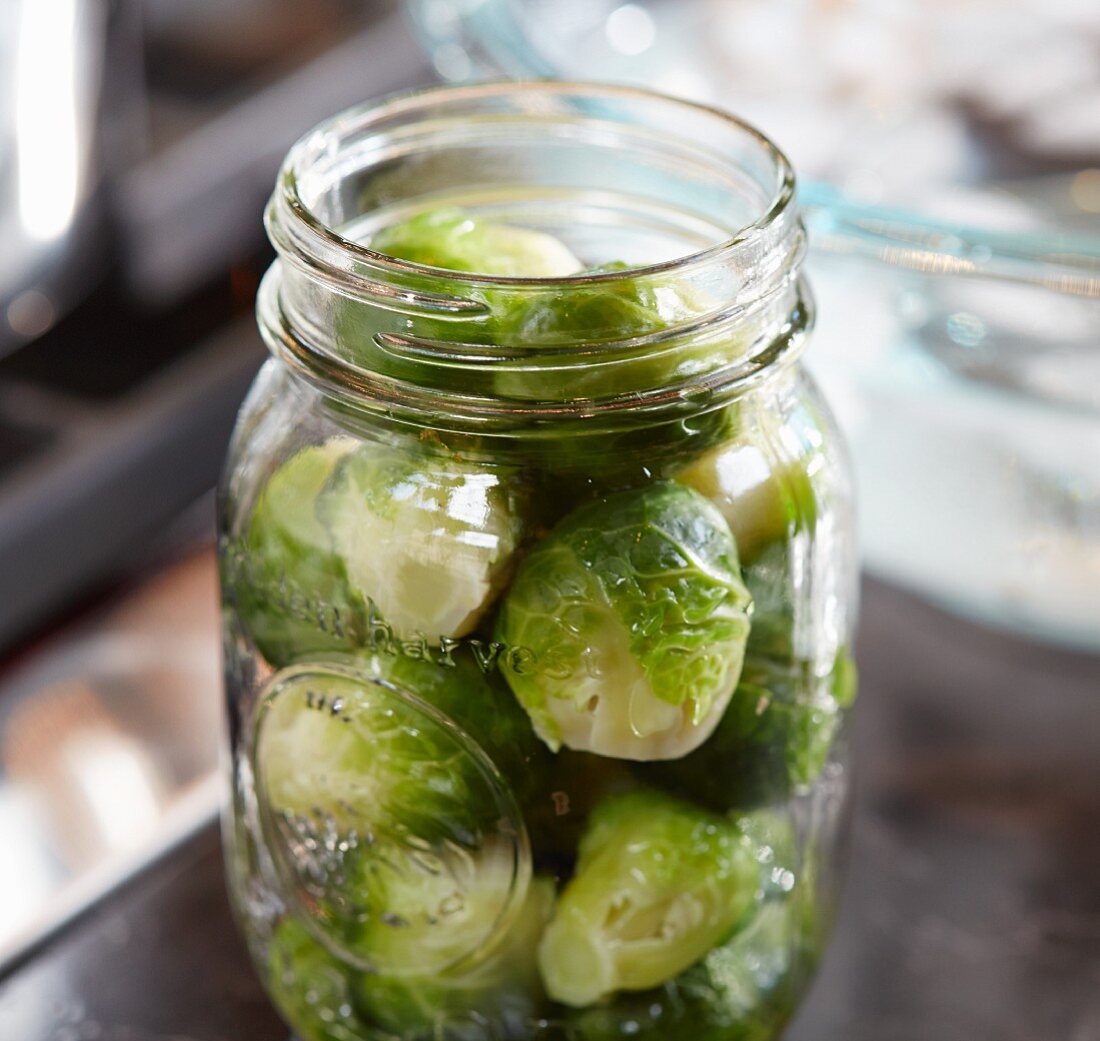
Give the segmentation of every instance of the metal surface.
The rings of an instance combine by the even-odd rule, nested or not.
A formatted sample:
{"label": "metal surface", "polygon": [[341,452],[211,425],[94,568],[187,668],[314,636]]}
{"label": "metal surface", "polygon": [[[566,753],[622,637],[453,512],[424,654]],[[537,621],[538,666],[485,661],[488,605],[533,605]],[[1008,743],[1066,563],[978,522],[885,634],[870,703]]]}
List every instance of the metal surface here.
{"label": "metal surface", "polygon": [[120,181],[117,198],[125,279],[143,299],[157,301],[177,298],[184,287],[195,287],[223,269],[226,262],[245,258],[259,231],[262,207],[273,187],[279,164],[293,142],[322,119],[369,98],[428,80],[428,62],[393,0],[370,0],[361,5],[368,18],[316,57],[233,105],[134,166]]}
{"label": "metal surface", "polygon": [[[218,597],[211,550],[187,554],[83,622],[58,633],[0,673],[0,832],[4,834],[0,871],[0,969],[213,818],[223,794],[218,752],[222,735],[222,704],[218,654]],[[208,501],[190,523],[208,537],[213,507]]]}
{"label": "metal surface", "polygon": [[211,337],[119,399],[74,401],[71,397],[0,372],[0,415],[33,412],[37,423],[50,430],[51,444],[0,483],[0,566],[5,594],[0,600],[0,649],[46,620],[62,604],[110,574],[126,573],[139,546],[148,544],[181,510],[215,484],[238,405],[265,353],[249,316],[224,332]]}
{"label": "metal surface", "polygon": [[[5,310],[3,274],[19,257],[3,221],[21,219],[16,201],[5,199],[14,167],[0,159],[0,241],[14,248],[0,250],[0,327],[14,319],[28,343],[0,360],[0,626],[0,654],[100,583],[127,570],[133,558],[178,511],[215,484],[239,402],[263,354],[251,315],[257,274],[267,262],[261,214],[285,149],[317,120],[344,106],[424,79],[426,62],[397,12],[397,0],[222,0],[210,5],[163,3],[144,8],[147,90],[124,90],[128,63],[114,57],[122,42],[133,43],[135,0],[37,0],[0,8],[0,136],[3,131],[5,46],[24,63],[27,46],[44,48],[73,26],[98,25],[108,38],[82,40],[90,76],[104,64],[105,125],[79,135],[111,138],[112,174],[100,191],[112,227],[94,238],[94,257],[86,257],[63,235],[54,243],[66,264],[76,264],[97,287],[67,313],[44,282]],[[32,122],[44,164],[65,164],[67,153],[42,109],[43,123]],[[125,113],[148,97],[147,135],[135,161]],[[52,54],[35,83],[70,76]],[[43,206],[54,180],[41,182]],[[24,21],[33,29],[30,46],[23,37]]]}
{"label": "metal surface", "polygon": [[97,238],[103,238],[104,214],[99,188],[104,175],[131,151],[123,138],[137,129],[131,114],[141,107],[139,42],[135,3],[100,0],[10,0],[0,8],[0,155],[0,240],[5,245],[0,260],[0,355],[43,332],[84,292],[99,273],[99,265],[89,262]]}

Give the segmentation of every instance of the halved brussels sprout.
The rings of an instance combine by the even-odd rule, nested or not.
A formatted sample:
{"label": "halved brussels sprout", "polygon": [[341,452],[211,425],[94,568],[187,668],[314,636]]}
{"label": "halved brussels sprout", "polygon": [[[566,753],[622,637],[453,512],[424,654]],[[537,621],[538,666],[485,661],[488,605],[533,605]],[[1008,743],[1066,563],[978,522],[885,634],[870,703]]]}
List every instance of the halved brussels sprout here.
{"label": "halved brussels sprout", "polygon": [[815,678],[809,663],[786,664],[758,657],[747,657],[738,687],[715,733],[701,748],[679,761],[638,767],[640,778],[719,812],[774,803],[806,788],[816,780],[827,762],[841,718],[841,711],[855,697],[855,667],[849,655],[842,650],[830,675]]}
{"label": "halved brussels sprout", "polygon": [[554,768],[552,757],[534,732],[529,718],[518,703],[497,671],[484,672],[469,654],[455,650],[447,666],[396,654],[359,654],[355,660],[357,666],[389,683],[408,691],[435,707],[473,739],[487,755],[521,803],[546,788],[548,774]]}
{"label": "halved brussels sprout", "polygon": [[815,957],[805,949],[793,902],[763,905],[749,924],[724,945],[707,954],[704,959],[658,989],[621,996],[607,1004],[576,1010],[567,1017],[569,1036],[577,1041],[623,1041],[626,1037],[649,1041],[663,1041],[676,1036],[698,1041],[774,1041],[797,1004],[800,988]]}
{"label": "halved brussels sprout", "polygon": [[524,904],[512,899],[515,891],[526,889],[528,878],[517,887],[516,849],[509,841],[493,839],[484,840],[479,849],[473,851],[456,847],[430,851],[413,842],[402,864],[395,861],[398,849],[367,850],[359,860],[363,870],[358,882],[376,912],[365,916],[348,943],[360,959],[387,976],[433,977],[445,975],[453,966],[479,963],[483,952],[494,949],[502,936],[510,932]]}
{"label": "halved brussels sprout", "polygon": [[794,1007],[803,973],[812,959],[804,949],[806,938],[802,935],[799,901],[793,898],[785,901],[774,901],[762,905],[749,924],[725,944],[709,952],[700,964],[688,970],[676,983],[687,1004],[700,1006],[710,1024],[728,1031],[741,1030],[740,1036],[771,1038]]}
{"label": "halved brussels sprout", "polygon": [[[686,282],[647,277],[571,284],[560,288],[532,287],[484,288],[453,285],[455,295],[483,304],[491,314],[479,319],[412,319],[406,332],[457,342],[490,343],[517,348],[566,347],[635,340],[663,332],[716,310],[714,303]],[[371,248],[397,258],[444,269],[494,276],[550,278],[630,272],[627,263],[614,262],[586,269],[562,242],[550,235],[516,225],[498,223],[453,208],[421,214],[381,230],[370,241]],[[744,351],[745,341],[715,340],[699,335],[671,346],[642,345],[632,354],[605,359],[593,353],[582,368],[572,365],[566,370],[556,353],[535,354],[519,369],[513,362],[501,367],[493,386],[499,395],[525,401],[593,398],[663,386],[669,382],[712,369]],[[444,284],[423,287],[445,292],[452,288]],[[371,350],[362,333],[352,337]]]}
{"label": "halved brussels sprout", "polygon": [[576,873],[564,889],[539,948],[539,966],[549,996],[570,1006],[586,1006],[620,990],[645,990],[671,979],[728,937],[756,902],[760,876],[750,840],[732,823],[661,794],[641,791],[609,798],[594,813],[580,845]]}
{"label": "halved brussels sprout", "polygon": [[[675,293],[665,288],[660,294],[650,285],[638,279],[625,282],[603,281],[566,287],[547,295],[516,299],[502,326],[502,339],[508,342],[533,346],[568,346],[578,342],[633,338],[664,329],[667,321],[684,316],[683,303]],[[583,270],[584,275],[601,275],[629,271],[629,266],[621,262],[613,262],[602,266]]]}
{"label": "halved brussels sprout", "polygon": [[627,424],[621,429],[587,429],[582,425],[568,432],[542,439],[526,438],[522,444],[523,458],[539,474],[543,499],[549,506],[540,516],[554,522],[580,501],[660,480],[674,480],[684,461],[728,439],[737,428],[737,405],[729,405],[659,423]]}
{"label": "halved brussels sprout", "polygon": [[377,1034],[379,1028],[409,1041],[480,1041],[487,1035],[497,1038],[523,1038],[545,1000],[536,962],[537,944],[554,906],[554,884],[550,878],[535,878],[511,928],[481,962],[466,971],[390,976],[360,971],[340,961],[322,945],[300,921],[286,917],[276,929],[267,951],[268,983],[275,1004],[304,1041],[359,1041]]}
{"label": "halved brussels sprout", "polygon": [[817,513],[817,502],[808,468],[809,460],[792,460],[774,467],[761,446],[749,440],[721,445],[692,462],[677,475],[677,480],[701,493],[718,507],[733,533],[742,565],[747,567],[770,544],[784,541],[797,531],[813,529]]}
{"label": "halved brussels sprout", "polygon": [[522,562],[501,607],[496,628],[497,640],[508,646],[526,648],[531,654],[522,671],[506,661],[501,668],[540,736],[554,751],[561,745],[633,761],[682,757],[702,743],[718,723],[737,682],[749,629],[749,596],[741,580],[733,540],[718,510],[699,494],[679,484],[660,484],[612,495],[583,505],[563,520]]}
{"label": "halved brussels sprout", "polygon": [[[432,704],[345,666],[315,664],[284,671],[266,696],[257,724],[254,762],[266,843],[281,879],[285,898],[348,963],[393,974],[440,971],[485,947],[508,925],[530,877],[530,858],[523,824],[510,789],[483,747]],[[492,695],[472,664],[467,672],[424,665],[419,689],[468,724],[472,717],[482,739],[492,732],[505,741],[507,726],[487,723]]]}
{"label": "halved brussels sprout", "polygon": [[366,1016],[407,1041],[434,1041],[443,1037],[453,1041],[480,1041],[484,1038],[521,1038],[528,1035],[531,1019],[538,1014],[545,999],[536,963],[537,945],[554,906],[554,883],[549,878],[534,878],[525,901],[511,928],[482,962],[468,970],[427,975],[390,976],[364,973],[356,984],[356,997]]}
{"label": "halved brussels sprout", "polygon": [[262,489],[243,537],[230,547],[227,557],[227,594],[234,598],[247,633],[270,664],[279,668],[314,653],[349,649],[360,639],[365,605],[348,585],[343,562],[333,549],[331,536],[317,515],[317,500],[340,460],[354,448],[354,440],[340,437],[299,451],[278,469]]}
{"label": "halved brussels sprout", "polygon": [[619,1041],[626,1036],[655,1041],[684,1036],[696,1041],[771,1041],[794,1006],[806,973],[816,960],[812,889],[800,875],[795,830],[789,816],[780,812],[764,811],[735,819],[734,824],[751,842],[757,864],[762,897],[751,916],[723,943],[705,953],[700,960],[660,987],[637,993],[623,993],[608,1002],[571,1012],[567,1018],[569,1036],[586,1041]]}
{"label": "halved brussels sprout", "polygon": [[579,272],[583,266],[560,240],[546,233],[474,217],[457,207],[418,214],[410,219],[387,227],[372,236],[369,244],[371,249],[389,256],[427,266],[490,276],[537,278],[563,277]]}
{"label": "halved brussels sprout", "polygon": [[[385,690],[374,700],[385,701],[380,720],[358,711],[350,725],[334,726],[325,714],[348,682],[342,672],[329,682],[324,679],[289,698],[280,694],[270,706],[263,728],[262,750],[269,803],[281,812],[308,813],[328,801],[334,819],[353,825],[359,798],[394,798],[415,810],[414,830],[421,830],[448,808],[452,828],[462,820],[469,835],[477,830],[476,820],[488,820],[498,807],[466,802],[431,771],[454,769],[441,761],[444,747],[433,747],[431,732],[405,733],[404,724],[417,729],[416,707],[395,708]],[[500,679],[482,672],[470,658],[455,656],[448,667],[396,654],[361,652],[355,655],[326,655],[325,660],[378,679],[433,706],[477,744],[517,795],[544,781],[550,758],[532,730],[530,721]],[[454,805],[432,804],[432,796],[444,796],[461,805],[459,820],[454,819]],[[455,785],[462,783],[463,770],[445,776]],[[367,792],[363,787],[366,776],[374,776]],[[481,769],[471,760],[469,770]]]}
{"label": "halved brussels sprout", "polygon": [[353,590],[368,603],[371,640],[382,630],[402,639],[424,636],[430,641],[469,634],[501,588],[524,529],[524,489],[514,473],[464,463],[455,456],[367,443],[342,460],[322,494],[317,511],[329,530]]}
{"label": "halved brussels sprout", "polygon": [[[407,293],[447,297],[479,306],[480,313],[451,315],[420,310],[385,310],[353,300],[339,300],[332,311],[337,350],[367,370],[410,383],[485,394],[493,385],[492,371],[478,366],[436,366],[415,357],[404,356],[378,339],[380,333],[456,343],[489,344],[499,342],[495,329],[501,314],[506,314],[523,291],[516,289],[503,290],[462,283],[444,276],[409,272],[398,278]],[[395,258],[446,270],[493,276],[542,278],[572,275],[582,266],[563,243],[548,234],[477,218],[461,210],[450,208],[426,212],[378,231],[370,241],[371,248]]]}

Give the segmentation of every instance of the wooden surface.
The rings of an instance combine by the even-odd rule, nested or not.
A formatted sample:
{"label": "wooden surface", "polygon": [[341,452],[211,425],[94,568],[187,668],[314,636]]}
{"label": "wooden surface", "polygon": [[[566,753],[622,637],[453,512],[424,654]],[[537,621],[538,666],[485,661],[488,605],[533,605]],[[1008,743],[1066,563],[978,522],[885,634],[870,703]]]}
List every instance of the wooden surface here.
{"label": "wooden surface", "polygon": [[[835,938],[813,992],[786,1038],[794,1041],[1100,1041],[1100,658],[1055,651],[965,623],[873,583],[866,589],[859,652],[863,683],[855,730],[858,790],[849,882]],[[16,1041],[284,1041],[286,1032],[266,1003],[232,925],[223,889],[217,834],[211,828],[111,898],[0,982],[0,1039]]]}

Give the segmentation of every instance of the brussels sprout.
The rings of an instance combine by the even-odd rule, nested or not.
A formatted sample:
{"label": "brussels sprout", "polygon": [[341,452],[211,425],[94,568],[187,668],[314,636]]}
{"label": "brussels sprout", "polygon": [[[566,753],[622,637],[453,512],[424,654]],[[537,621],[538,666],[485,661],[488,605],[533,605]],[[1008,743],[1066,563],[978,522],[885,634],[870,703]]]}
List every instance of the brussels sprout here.
{"label": "brussels sprout", "polygon": [[788,665],[753,656],[746,658],[740,684],[714,734],[701,748],[681,760],[638,768],[640,778],[716,811],[743,809],[775,802],[803,789],[817,780],[829,756],[845,705],[835,695],[839,692],[849,703],[854,696],[854,663],[842,650],[830,676],[814,677],[808,663]]}
{"label": "brussels sprout", "polygon": [[487,1034],[501,1040],[526,1037],[531,1018],[539,1012],[545,1000],[536,965],[536,946],[553,909],[554,885],[551,879],[535,878],[515,922],[483,960],[468,970],[420,975],[390,976],[361,972],[341,962],[318,941],[301,922],[287,917],[279,924],[267,951],[268,985],[275,1004],[304,1041],[358,1041],[378,1033],[378,1027],[410,1041],[433,1041],[444,1037],[453,1041],[481,1041]]}
{"label": "brussels sprout", "polygon": [[[687,317],[684,303],[674,291],[665,286],[658,290],[645,281],[633,279],[625,281],[597,281],[587,284],[572,285],[543,295],[516,298],[501,325],[501,341],[534,346],[569,346],[578,342],[596,342],[639,337],[665,329],[668,321]],[[627,272],[630,266],[620,261],[582,271],[585,276]]]}
{"label": "brussels sprout", "polygon": [[812,530],[816,521],[817,503],[806,460],[790,461],[774,467],[760,446],[749,441],[722,445],[698,458],[677,475],[677,480],[701,493],[718,507],[733,532],[742,566],[748,567],[769,544],[786,541],[794,532]]}
{"label": "brussels sprout", "polygon": [[[715,340],[697,333],[689,337],[653,338],[713,312],[715,304],[689,286],[646,276],[568,285],[558,289],[511,295],[494,313],[492,336],[496,343],[527,348],[585,348],[584,367],[577,367],[578,356],[561,357],[557,351],[533,352],[520,367],[501,368],[496,384],[498,395],[519,400],[589,400],[654,389],[717,368],[744,353],[744,340]],[[617,262],[584,271],[585,276],[629,271],[629,265]]]}
{"label": "brussels sprout", "polygon": [[370,239],[370,248],[385,255],[427,266],[490,276],[537,278],[563,277],[580,272],[582,265],[563,243],[551,235],[529,229],[477,218],[457,208],[424,212],[408,220],[382,229]]}
{"label": "brussels sprout", "polygon": [[741,1037],[771,1039],[793,1009],[797,999],[800,981],[812,958],[804,956],[803,947],[806,938],[801,933],[799,900],[793,899],[763,904],[749,924],[724,945],[709,952],[700,964],[690,969],[677,982],[686,1004],[700,1006],[710,1023],[730,1030],[737,1028]]}
{"label": "brussels sprout", "polygon": [[521,671],[507,660],[501,668],[540,736],[555,751],[561,745],[618,758],[644,760],[682,757],[703,742],[716,726],[738,681],[748,629],[749,596],[741,580],[732,536],[717,510],[699,494],[678,484],[660,484],[608,496],[579,507],[536,546],[521,564],[501,607],[496,628],[497,640],[508,646],[527,648],[531,656]]}
{"label": "brussels sprout", "polygon": [[609,1004],[573,1011],[568,1018],[569,1036],[582,1041],[627,1041],[635,1037],[647,1041],[664,1041],[671,1037],[683,1037],[698,1041],[773,1041],[796,1006],[801,984],[816,955],[806,950],[794,902],[764,904],[750,922],[727,943],[709,952],[702,960],[659,989],[619,997]]}
{"label": "brussels sprout", "polygon": [[[458,342],[489,343],[522,348],[567,347],[636,340],[660,333],[715,310],[714,303],[687,285],[650,277],[580,282],[556,288],[451,286],[446,283],[422,286],[437,292],[451,292],[484,305],[490,313],[478,319],[412,319],[407,329],[418,335]],[[586,270],[562,242],[547,234],[514,225],[495,223],[453,208],[422,214],[379,231],[370,241],[371,248],[397,258],[439,268],[485,275],[542,279],[629,272],[630,266],[619,261]],[[745,343],[696,337],[692,342],[638,347],[605,359],[594,353],[583,368],[563,366],[556,352],[533,356],[522,366],[502,366],[494,386],[497,394],[526,401],[592,398],[661,386],[672,380],[707,371],[743,352]],[[353,333],[352,338],[368,349],[369,336]]]}
{"label": "brussels sprout", "polygon": [[621,429],[592,429],[583,426],[542,439],[526,438],[521,445],[524,462],[537,472],[548,506],[539,514],[543,519],[556,520],[581,501],[650,483],[655,480],[673,480],[687,458],[691,458],[728,439],[737,427],[737,405],[728,405],[660,423],[628,424]]}
{"label": "brussels sprout", "polygon": [[351,438],[335,438],[323,444],[303,449],[277,470],[260,493],[246,531],[238,543],[230,546],[226,559],[227,593],[234,599],[248,634],[270,664],[278,668],[314,653],[348,649],[359,639],[364,613],[363,601],[348,586],[342,561],[334,552],[330,535],[316,514],[317,499],[338,463],[355,446]]}
{"label": "brussels sprout", "polygon": [[364,871],[357,881],[372,909],[348,943],[360,960],[385,975],[422,977],[445,973],[453,966],[462,966],[493,945],[513,924],[518,910],[515,890],[527,886],[527,879],[517,888],[516,848],[504,841],[487,840],[476,853],[450,846],[432,854],[411,843],[411,854],[399,865],[395,863],[396,849],[368,850],[361,860]]}
{"label": "brussels sprout", "polygon": [[[257,724],[255,763],[266,841],[287,893],[302,914],[309,915],[349,962],[393,973],[440,970],[491,941],[506,924],[530,872],[524,828],[511,791],[482,746],[463,727],[476,734],[518,776],[525,767],[524,747],[535,748],[528,724],[504,692],[497,694],[472,664],[446,671],[434,665],[375,657],[366,668],[387,680],[373,683],[359,671],[332,664],[304,666],[283,675],[266,699]],[[421,698],[403,696],[389,684],[399,681],[415,688]]]}
{"label": "brussels sprout", "polygon": [[743,578],[753,600],[752,629],[749,636],[747,652],[750,656],[759,656],[787,663],[795,659],[796,626],[799,615],[795,579],[791,572],[792,546],[789,542],[777,541],[766,545],[755,557],[751,564],[744,565],[742,571]]}
{"label": "brussels sprout", "polygon": [[[307,816],[321,810],[340,830],[402,826],[415,835],[444,833],[446,838],[466,846],[476,845],[480,820],[490,819],[497,809],[494,804],[479,806],[473,797],[483,785],[480,762],[462,757],[462,748],[449,731],[411,701],[355,675],[318,666],[297,682],[293,679],[267,699],[258,727],[256,754],[267,804],[274,812]],[[450,707],[469,696],[472,702],[487,695],[473,667],[451,675],[425,665],[419,687],[437,700]],[[369,661],[368,669],[383,678],[390,674],[389,662],[380,654]]]}
{"label": "brussels sprout", "polygon": [[344,564],[352,588],[369,603],[372,627],[383,624],[400,640],[423,635],[432,641],[469,634],[504,583],[513,553],[523,534],[524,491],[514,473],[465,464],[458,457],[368,443],[342,460],[322,494],[317,512],[332,533],[333,543]]}
{"label": "brussels sprout", "polygon": [[316,940],[302,924],[293,918],[284,918],[276,928],[267,950],[267,985],[272,998],[281,1013],[303,1041],[361,1041],[366,1035],[366,1028],[352,1007],[353,992],[346,968]]}
{"label": "brussels sprout", "polygon": [[[274,698],[262,726],[261,754],[268,802],[276,811],[306,814],[327,803],[334,819],[350,825],[360,810],[359,799],[381,800],[392,796],[413,811],[413,831],[430,830],[444,810],[451,813],[450,826],[466,819],[465,832],[447,837],[468,842],[478,827],[475,822],[489,820],[498,809],[494,804],[480,807],[462,799],[463,765],[471,775],[479,769],[477,763],[443,763],[446,754],[454,758],[448,731],[430,732],[414,707],[381,689],[375,695],[364,682],[349,725],[333,725],[348,717],[326,715],[326,707],[346,696],[346,686],[357,685],[342,672],[329,677],[323,674]],[[545,785],[551,758],[532,730],[529,719],[499,678],[483,673],[471,659],[456,656],[448,667],[393,654],[361,652],[357,655],[328,655],[327,660],[356,669],[431,705],[481,749],[517,795],[523,796]],[[433,794],[461,804],[457,820],[452,806],[431,803]],[[381,717],[369,714],[378,706]]]}
{"label": "brussels sprout", "polygon": [[[702,335],[648,346],[644,339],[714,312],[716,304],[691,285],[653,277],[582,281],[560,286],[486,288],[409,275],[407,289],[457,295],[485,307],[485,313],[474,317],[385,315],[351,302],[337,305],[334,319],[340,348],[370,370],[405,381],[474,394],[491,394],[520,401],[556,401],[600,398],[660,387],[721,366],[743,353],[745,342]],[[698,412],[671,422],[586,437],[575,427],[524,443],[527,456],[536,467],[563,476],[566,494],[576,499],[580,483],[600,490],[627,487],[634,479],[673,470],[685,457],[724,440],[732,431],[729,422],[736,410],[710,407],[698,399]],[[541,232],[487,221],[454,209],[424,213],[378,232],[370,245],[392,256],[447,269],[531,277],[628,272],[630,267],[620,261],[584,271],[562,243]],[[374,341],[377,333],[395,333],[458,343],[489,344],[526,351],[526,357],[482,365],[439,365],[402,355]],[[578,365],[580,350],[587,352],[583,365]]]}
{"label": "brussels sprout", "polygon": [[348,661],[371,675],[410,693],[433,706],[474,740],[485,753],[519,800],[526,800],[545,789],[550,771],[557,768],[552,757],[533,731],[530,720],[497,672],[484,672],[471,657],[456,651],[446,660],[451,664],[443,665],[399,654],[361,652],[354,657],[330,656],[335,660]]}
{"label": "brussels sprout", "polygon": [[[480,305],[484,312],[474,316],[445,316],[428,313],[406,314],[399,311],[385,311],[350,300],[337,302],[333,316],[338,350],[369,370],[414,383],[484,394],[492,383],[492,372],[453,366],[436,367],[413,358],[399,356],[382,347],[375,339],[379,333],[400,334],[448,342],[484,344],[498,342],[494,329],[499,313],[508,311],[518,292],[463,284],[440,275],[409,273],[398,279],[407,292],[446,296]],[[493,276],[543,278],[571,275],[582,267],[565,245],[551,235],[481,219],[454,208],[423,213],[378,231],[370,241],[371,248],[396,258],[436,268]]]}
{"label": "brussels sprout", "polygon": [[666,796],[648,792],[636,792],[609,798],[594,812],[579,848],[576,873],[563,891],[539,949],[539,967],[549,996],[570,1006],[587,1006],[616,991],[648,989],[672,978],[724,940],[756,902],[759,874],[749,839],[733,824]]}
{"label": "brussels sprout", "polygon": [[691,1037],[694,1041],[770,1041],[793,1008],[804,976],[815,959],[811,890],[799,876],[796,836],[790,817],[780,812],[764,811],[737,818],[733,824],[750,840],[759,869],[762,900],[749,920],[728,939],[663,986],[636,994],[621,994],[609,1003],[573,1012],[568,1019],[571,1036],[589,1041],[635,1038],[662,1040],[671,1036]]}
{"label": "brussels sprout", "polygon": [[488,1036],[496,1039],[523,1038],[529,1035],[530,1023],[545,1000],[536,964],[536,947],[554,906],[554,883],[549,878],[534,878],[525,902],[511,927],[484,961],[467,970],[426,975],[388,976],[365,973],[356,984],[356,997],[365,1016],[408,1041],[434,1041],[443,1037],[453,1041],[481,1041]]}

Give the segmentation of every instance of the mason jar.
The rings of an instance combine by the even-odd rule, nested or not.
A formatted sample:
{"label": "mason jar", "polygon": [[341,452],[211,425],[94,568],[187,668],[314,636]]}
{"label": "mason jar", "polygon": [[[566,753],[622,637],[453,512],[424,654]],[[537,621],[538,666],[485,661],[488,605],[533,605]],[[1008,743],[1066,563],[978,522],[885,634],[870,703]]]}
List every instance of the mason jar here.
{"label": "mason jar", "polygon": [[233,783],[225,824],[229,888],[253,957],[274,1003],[302,1041],[773,1037],[802,996],[829,930],[846,806],[845,718],[857,690],[850,648],[857,588],[848,467],[830,413],[800,365],[814,313],[800,270],[804,242],[787,159],[762,133],[719,111],[631,88],[539,82],[426,90],[353,109],[317,127],[290,151],[265,215],[277,256],[259,291],[258,322],[271,354],[241,410],[220,494],[220,552]]}

